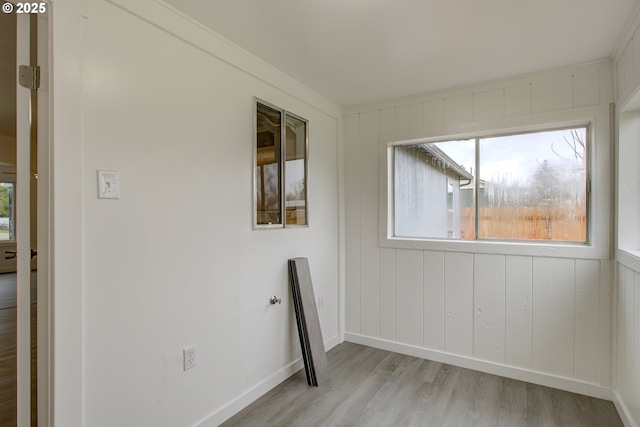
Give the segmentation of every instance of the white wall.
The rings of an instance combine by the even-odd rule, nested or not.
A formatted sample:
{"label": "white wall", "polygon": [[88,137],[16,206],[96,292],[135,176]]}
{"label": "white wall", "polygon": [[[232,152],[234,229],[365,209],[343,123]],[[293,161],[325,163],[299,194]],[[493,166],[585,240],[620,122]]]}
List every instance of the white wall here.
{"label": "white wall", "polygon": [[640,352],[640,264],[637,260],[630,260],[631,257],[618,254],[616,292],[617,313],[615,319],[617,331],[616,335],[615,358],[617,373],[614,387],[617,406],[622,417],[627,421],[628,425],[639,425],[640,417],[640,361],[638,356]]}
{"label": "white wall", "polygon": [[[54,133],[56,265],[55,279],[56,425],[77,426],[151,425],[156,426],[216,425],[302,366],[287,277],[286,260],[297,255],[309,257],[316,296],[323,297],[324,307],[319,313],[324,340],[328,348],[339,342],[339,150],[342,109],[159,3],[147,0],[114,2],[97,0],[86,2],[54,2],[53,26],[54,36]],[[252,183],[254,95],[310,120],[309,188],[310,228],[253,231],[252,227]],[[96,169],[120,172],[121,199],[97,200]],[[197,345],[197,368],[182,372],[182,347]],[[269,297],[281,296],[283,305],[270,306]],[[55,43],[73,38],[79,45],[62,46]],[[81,78],[72,79],[76,64],[82,71]],[[64,217],[64,202],[74,224]]]}
{"label": "white wall", "polygon": [[633,20],[615,55],[616,95],[617,151],[616,187],[617,191],[617,236],[615,262],[616,277],[614,284],[616,307],[614,323],[613,359],[615,363],[614,400],[623,419],[627,425],[640,426],[640,227],[638,220],[640,174],[638,170],[640,151],[639,139],[640,135],[640,16],[636,15]]}
{"label": "white wall", "polygon": [[[348,108],[345,114],[346,261],[346,340],[362,343],[610,399],[610,207],[612,202],[609,127],[609,103],[613,101],[613,70],[610,61],[560,69],[378,104]],[[591,119],[595,138],[590,165],[593,182],[591,198],[591,245],[587,247],[555,245],[524,245],[469,242],[425,242],[388,239],[386,232],[386,142],[445,136],[464,136],[504,129],[541,128],[559,123],[574,123]]]}

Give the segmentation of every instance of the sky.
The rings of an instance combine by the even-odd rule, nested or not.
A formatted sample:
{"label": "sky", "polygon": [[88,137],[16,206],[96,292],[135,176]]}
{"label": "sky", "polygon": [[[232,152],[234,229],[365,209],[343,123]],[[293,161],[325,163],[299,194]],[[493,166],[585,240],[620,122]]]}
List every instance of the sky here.
{"label": "sky", "polygon": [[[566,141],[573,141],[569,130],[549,131],[480,139],[480,179],[488,182],[495,181],[499,178],[512,182],[518,181],[524,183],[533,175],[539,164],[546,160],[557,169],[569,172],[577,167],[584,168],[584,161],[576,161],[574,152]],[[463,141],[452,141],[435,143],[435,145],[468,171],[475,174],[475,160],[474,156],[475,146],[475,139]],[[577,131],[582,135],[582,139],[586,141],[585,128],[581,128]]]}

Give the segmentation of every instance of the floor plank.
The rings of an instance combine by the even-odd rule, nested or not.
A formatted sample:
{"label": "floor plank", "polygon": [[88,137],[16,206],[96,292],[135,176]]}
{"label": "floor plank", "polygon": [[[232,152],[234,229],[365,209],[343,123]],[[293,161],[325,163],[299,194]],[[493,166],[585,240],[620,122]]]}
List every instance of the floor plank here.
{"label": "floor plank", "polygon": [[[16,327],[17,323],[16,292],[16,273],[2,273],[0,277],[0,427],[15,427],[16,423],[17,409],[17,383],[16,370],[17,366],[16,349]],[[33,271],[31,278],[31,386],[31,405],[32,409],[31,416],[31,426],[37,426],[37,358],[36,350],[37,342],[36,275]]]}
{"label": "floor plank", "polygon": [[330,380],[319,387],[307,387],[305,373],[301,370],[227,421],[223,426],[412,426],[524,426],[581,426],[618,427],[623,425],[611,402],[448,365],[350,343],[343,343],[328,352]]}

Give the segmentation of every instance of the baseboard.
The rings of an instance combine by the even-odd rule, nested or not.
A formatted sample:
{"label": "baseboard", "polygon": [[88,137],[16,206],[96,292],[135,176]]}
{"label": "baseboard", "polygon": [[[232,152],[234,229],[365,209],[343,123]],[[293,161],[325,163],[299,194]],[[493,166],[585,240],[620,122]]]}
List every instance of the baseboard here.
{"label": "baseboard", "polygon": [[502,365],[477,359],[422,348],[357,334],[345,332],[345,341],[394,352],[461,367],[545,386],[589,396],[612,401],[613,394],[610,388],[584,382],[577,380],[510,366]]}
{"label": "baseboard", "polygon": [[638,425],[634,422],[633,417],[627,406],[624,403],[617,391],[613,390],[613,402],[620,417],[625,427],[638,427]]}
{"label": "baseboard", "polygon": [[[302,358],[298,358],[252,387],[225,405],[193,424],[192,427],[217,427],[275,387],[304,367]],[[339,336],[337,335],[325,341],[325,348],[327,351],[334,347],[340,343]]]}

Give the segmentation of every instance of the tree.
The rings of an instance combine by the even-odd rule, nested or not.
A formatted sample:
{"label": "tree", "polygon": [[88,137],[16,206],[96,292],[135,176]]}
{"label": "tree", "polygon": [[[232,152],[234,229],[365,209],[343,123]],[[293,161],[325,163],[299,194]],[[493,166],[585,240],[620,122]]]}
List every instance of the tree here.
{"label": "tree", "polygon": [[557,185],[558,175],[556,170],[551,165],[546,158],[542,163],[540,163],[533,176],[533,191],[534,203],[539,205],[548,204],[557,198]]}
{"label": "tree", "polygon": [[10,216],[10,209],[9,190],[7,187],[0,185],[0,217],[6,218]]}
{"label": "tree", "polygon": [[[564,142],[568,145],[572,152],[576,161],[583,161],[586,149],[586,145],[584,139],[580,133],[576,129],[572,129],[570,132],[571,139],[568,139],[565,135],[563,138]],[[557,156],[562,157],[562,155],[557,152],[554,147],[553,142],[551,145],[551,149]]]}

